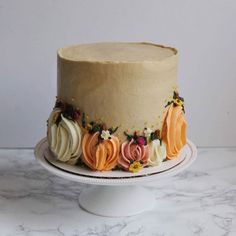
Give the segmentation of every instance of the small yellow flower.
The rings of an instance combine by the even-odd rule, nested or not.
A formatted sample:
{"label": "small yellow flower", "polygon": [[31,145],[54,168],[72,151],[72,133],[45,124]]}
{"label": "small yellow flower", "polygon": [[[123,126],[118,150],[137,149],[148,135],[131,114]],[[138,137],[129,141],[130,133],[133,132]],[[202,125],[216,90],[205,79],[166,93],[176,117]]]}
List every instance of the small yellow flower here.
{"label": "small yellow flower", "polygon": [[91,124],[87,124],[87,128],[90,129],[92,129],[92,125]]}
{"label": "small yellow flower", "polygon": [[177,98],[173,100],[174,104],[178,106],[182,106],[183,105],[183,101]]}
{"label": "small yellow flower", "polygon": [[134,161],[134,162],[130,164],[129,171],[134,172],[138,172],[143,168],[142,164],[138,161]]}

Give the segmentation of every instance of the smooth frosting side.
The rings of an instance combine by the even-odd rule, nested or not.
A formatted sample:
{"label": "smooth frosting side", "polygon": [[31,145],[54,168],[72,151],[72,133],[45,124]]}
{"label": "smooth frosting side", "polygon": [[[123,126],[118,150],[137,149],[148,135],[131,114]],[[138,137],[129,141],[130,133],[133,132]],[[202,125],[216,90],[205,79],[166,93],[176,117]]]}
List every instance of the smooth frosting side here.
{"label": "smooth frosting side", "polygon": [[[78,108],[88,116],[90,120],[105,122],[110,127],[114,127],[119,126],[116,134],[121,141],[125,141],[124,131],[133,132],[136,130],[141,130],[145,127],[157,128],[161,129],[163,116],[165,109],[166,102],[172,99],[172,95],[177,86],[176,76],[177,72],[177,61],[178,57],[175,51],[169,48],[161,47],[157,45],[159,51],[151,50],[149,44],[135,44],[135,50],[121,51],[119,56],[117,43],[102,44],[102,49],[100,44],[94,44],[88,51],[92,56],[83,61],[85,54],[79,54],[74,47],[70,47],[65,50],[81,58],[76,61],[75,58],[71,57],[59,50],[58,57],[58,98]],[[108,59],[105,48],[109,53],[112,46],[114,53],[110,53],[109,63],[103,63]],[[130,48],[130,43],[122,43],[123,47]],[[106,56],[102,59],[100,58],[103,51]],[[143,57],[139,54],[144,50]],[[151,48],[156,48],[152,44]],[[118,63],[121,59],[123,63]],[[159,56],[154,55],[153,51]],[[141,46],[140,50],[136,49]]]}
{"label": "smooth frosting side", "polygon": [[156,61],[160,61],[177,54],[177,50],[173,48],[155,44],[149,43],[128,43],[114,42],[112,43],[104,43],[84,44],[72,46],[65,47],[58,50],[58,56],[67,60],[76,61],[104,62],[133,62]]}

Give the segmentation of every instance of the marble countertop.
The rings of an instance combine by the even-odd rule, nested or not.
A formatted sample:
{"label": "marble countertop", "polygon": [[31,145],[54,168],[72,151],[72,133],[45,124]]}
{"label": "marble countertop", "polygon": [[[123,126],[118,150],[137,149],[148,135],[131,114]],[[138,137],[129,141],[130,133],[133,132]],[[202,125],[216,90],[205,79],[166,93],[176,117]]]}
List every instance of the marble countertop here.
{"label": "marble countertop", "polygon": [[137,216],[117,218],[109,218],[92,215],[80,209],[77,198],[81,191],[86,185],[71,182],[50,174],[37,163],[33,154],[33,150],[27,149],[6,149],[0,150],[0,236],[6,236],[30,236],[34,235],[39,236],[51,235],[60,236],[64,235],[73,236],[131,236],[136,235],[141,236],[184,236],[197,235],[216,236],[220,235],[229,236],[236,235],[236,148],[200,148],[198,152],[198,157],[195,163],[188,169],[180,174],[160,181],[146,184],[147,188],[154,192],[156,197],[156,205],[153,210]]}

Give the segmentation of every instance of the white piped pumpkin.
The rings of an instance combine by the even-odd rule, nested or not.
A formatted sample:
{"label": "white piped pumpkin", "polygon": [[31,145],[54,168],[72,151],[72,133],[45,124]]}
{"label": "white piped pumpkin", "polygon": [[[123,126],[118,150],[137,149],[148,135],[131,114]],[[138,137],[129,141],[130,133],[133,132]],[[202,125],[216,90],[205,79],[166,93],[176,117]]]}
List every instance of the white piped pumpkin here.
{"label": "white piped pumpkin", "polygon": [[[61,114],[61,110],[59,108],[55,108],[52,112],[48,120],[48,128],[47,137],[50,150],[52,151],[58,160],[74,165],[82,154],[82,132],[78,122],[66,118]],[[61,116],[61,120],[57,125],[56,122],[59,116]]]}
{"label": "white piped pumpkin", "polygon": [[149,154],[148,165],[151,166],[156,166],[161,164],[166,157],[166,147],[164,143],[163,142],[161,143],[159,139],[155,139],[149,143]]}

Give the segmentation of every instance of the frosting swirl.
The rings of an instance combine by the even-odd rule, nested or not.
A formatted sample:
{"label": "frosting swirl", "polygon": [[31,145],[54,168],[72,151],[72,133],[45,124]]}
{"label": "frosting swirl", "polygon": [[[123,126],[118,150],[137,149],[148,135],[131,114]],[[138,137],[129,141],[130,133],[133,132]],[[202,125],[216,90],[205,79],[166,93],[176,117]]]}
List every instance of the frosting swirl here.
{"label": "frosting swirl", "polygon": [[[82,136],[82,132],[80,127],[78,123],[75,121],[65,118],[61,113],[61,109],[57,108],[55,108],[52,112],[48,120],[48,127],[47,138],[49,145],[50,150],[53,152],[57,159],[63,162],[66,162],[73,165],[76,164],[76,163],[82,152],[81,144]],[[61,120],[57,123],[59,116],[61,116]]]}
{"label": "frosting swirl", "polygon": [[149,152],[148,165],[151,166],[156,166],[161,164],[166,157],[166,147],[164,143],[163,142],[161,143],[159,139],[156,139],[149,143]]}
{"label": "frosting swirl", "polygon": [[121,152],[119,156],[118,161],[119,164],[124,170],[129,171],[135,172],[140,170],[145,166],[148,164],[148,146],[146,145],[142,145],[135,143],[134,139],[133,138],[129,141],[125,141],[121,146]]}
{"label": "frosting swirl", "polygon": [[167,157],[168,159],[172,159],[176,157],[181,149],[186,143],[186,130],[187,124],[184,118],[182,107],[182,106],[175,105],[171,104],[168,109],[165,116],[162,129],[162,138],[166,145]]}
{"label": "frosting swirl", "polygon": [[110,139],[103,140],[102,142],[99,142],[99,137],[100,133],[98,132],[93,133],[95,134],[86,133],[84,136],[82,143],[83,156],[83,160],[86,165],[93,170],[105,171],[113,169],[117,164],[117,159],[119,154],[120,146],[118,138],[112,135],[111,135]]}

